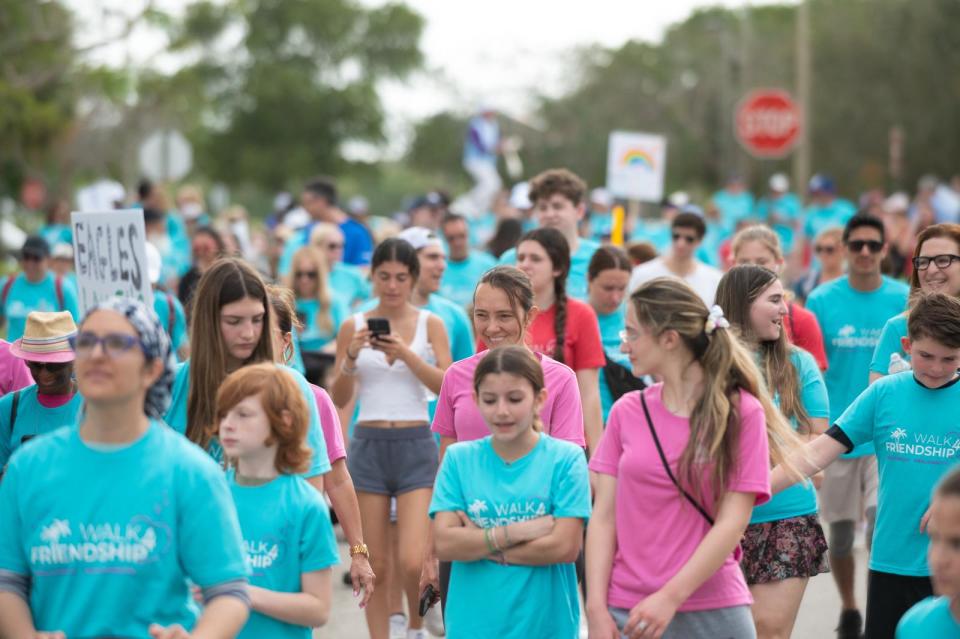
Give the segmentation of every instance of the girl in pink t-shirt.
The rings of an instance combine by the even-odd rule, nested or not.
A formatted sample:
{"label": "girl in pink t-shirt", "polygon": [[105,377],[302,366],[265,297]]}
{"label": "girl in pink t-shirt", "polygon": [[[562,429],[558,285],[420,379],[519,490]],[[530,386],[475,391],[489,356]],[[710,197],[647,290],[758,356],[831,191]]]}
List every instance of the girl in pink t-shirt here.
{"label": "girl in pink t-shirt", "polygon": [[770,459],[785,459],[779,441],[793,442],[794,435],[762,386],[761,377],[751,355],[730,332],[718,306],[709,311],[691,287],[674,279],[658,278],[644,284],[632,294],[628,306],[622,349],[629,357],[635,375],[653,375],[664,381],[647,389],[626,394],[614,404],[602,440],[589,466],[596,474],[594,514],[587,533],[587,611],[591,638],[618,639],[623,634],[646,639],[755,638],[755,630],[750,611],[751,596],[737,561],[737,548],[755,504],[767,501],[770,495]]}
{"label": "girl in pink t-shirt", "polygon": [[[476,335],[489,348],[508,345],[526,345],[526,332],[538,312],[534,305],[534,294],[530,279],[516,267],[501,265],[489,270],[482,277],[474,293],[473,317]],[[455,362],[445,371],[431,430],[440,435],[440,460],[452,443],[479,439],[489,435],[490,431],[474,399],[473,379],[475,370],[488,351],[484,350],[474,356]],[[554,438],[568,441],[582,448],[585,446],[583,414],[581,410],[580,393],[574,371],[544,354],[536,354],[542,367],[547,395],[539,411],[544,432]],[[428,583],[444,593],[450,565],[442,566],[442,579],[434,556],[428,556],[425,561],[421,581],[421,591]]]}
{"label": "girl in pink t-shirt", "polygon": [[588,304],[566,297],[566,281],[571,265],[569,244],[561,232],[553,228],[538,228],[524,235],[517,246],[517,265],[530,279],[533,288],[534,303],[540,311],[532,320],[528,330],[527,343],[533,351],[547,355],[567,365],[575,371],[579,388],[584,418],[584,428],[588,446],[591,451],[595,450],[603,429],[603,423],[599,387],[599,371],[606,363],[596,314]]}
{"label": "girl in pink t-shirt", "polygon": [[[346,464],[346,454],[341,424],[333,401],[323,388],[310,384],[315,396],[318,412],[331,470],[324,478],[324,491],[329,498],[348,543],[353,548],[364,543],[357,494]],[[293,353],[292,331],[297,322],[293,292],[288,288],[270,285],[268,292],[271,305],[276,317],[276,336],[278,344],[274,351],[279,354],[280,363],[287,364]],[[360,607],[365,607],[373,592],[375,576],[368,559],[363,553],[351,554],[350,575],[355,595],[363,591],[364,595],[359,602]]]}

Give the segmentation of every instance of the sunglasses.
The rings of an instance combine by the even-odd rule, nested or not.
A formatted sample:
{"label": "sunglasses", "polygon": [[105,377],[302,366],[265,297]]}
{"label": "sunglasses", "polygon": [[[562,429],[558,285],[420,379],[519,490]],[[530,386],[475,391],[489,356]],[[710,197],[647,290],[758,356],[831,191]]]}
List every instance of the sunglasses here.
{"label": "sunglasses", "polygon": [[295,271],[295,279],[304,278],[308,278],[314,280],[318,278],[318,271]]}
{"label": "sunglasses", "polygon": [[913,258],[912,262],[916,270],[921,271],[927,270],[931,264],[935,264],[938,269],[944,270],[950,267],[954,261],[960,261],[960,256],[949,254],[943,254],[929,257],[925,256]]}
{"label": "sunglasses", "polygon": [[682,240],[689,244],[694,244],[699,240],[694,236],[677,233],[672,233],[672,240],[675,242],[679,240]]}
{"label": "sunglasses", "polygon": [[815,246],[815,254],[822,254],[831,255],[835,253],[837,247],[831,246],[822,245],[820,246]]}
{"label": "sunglasses", "polygon": [[26,262],[29,261],[34,261],[38,262],[44,260],[45,256],[38,254],[28,253],[24,253],[21,259]]}
{"label": "sunglasses", "polygon": [[883,242],[874,240],[851,240],[846,243],[846,245],[853,253],[861,253],[864,247],[868,248],[870,252],[875,254],[880,252],[884,246]]}
{"label": "sunglasses", "polygon": [[326,245],[328,250],[339,250],[344,248],[344,244],[342,243],[329,243]]}
{"label": "sunglasses", "polygon": [[111,333],[101,336],[88,332],[83,332],[69,338],[70,345],[78,357],[83,358],[91,356],[98,346],[102,344],[105,354],[111,358],[117,358],[128,352],[137,345],[146,354],[143,344],[138,338],[122,333]]}
{"label": "sunglasses", "polygon": [[72,364],[72,362],[61,362],[57,363],[49,362],[42,362],[26,360],[27,367],[33,370],[46,370],[52,373],[56,373],[62,371]]}

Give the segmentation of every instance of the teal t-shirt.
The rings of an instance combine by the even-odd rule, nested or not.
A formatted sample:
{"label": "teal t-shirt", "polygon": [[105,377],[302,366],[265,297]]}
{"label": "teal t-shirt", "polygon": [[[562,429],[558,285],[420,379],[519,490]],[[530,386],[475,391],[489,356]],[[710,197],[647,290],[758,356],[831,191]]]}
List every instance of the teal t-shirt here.
{"label": "teal t-shirt", "polygon": [[131,445],[110,452],[93,449],[82,441],[76,428],[66,427],[27,443],[13,455],[0,487],[0,508],[4,523],[0,528],[0,571],[30,577],[30,608],[36,628],[41,631],[61,630],[69,637],[147,637],[150,624],[180,624],[189,631],[199,615],[190,592],[191,582],[205,588],[247,578],[239,524],[223,472],[205,453],[160,422],[152,421],[146,433]]}
{"label": "teal t-shirt", "polygon": [[71,226],[62,224],[46,224],[40,228],[39,235],[44,238],[52,250],[57,244],[64,243],[72,246],[73,242],[72,230]]}
{"label": "teal t-shirt", "polygon": [[[813,514],[818,511],[816,491],[811,482],[805,482],[796,484],[772,496],[768,502],[753,508],[750,523],[756,524]],[[796,371],[800,400],[810,419],[822,418],[829,419],[828,393],[816,361],[813,356],[803,349],[792,347],[790,360]],[[773,398],[779,408],[779,394]],[[793,428],[798,428],[794,419]]]}
{"label": "teal t-shirt", "polygon": [[755,203],[754,197],[750,192],[745,190],[736,193],[732,193],[724,189],[716,192],[711,199],[718,210],[721,225],[727,234],[731,234],[735,229],[738,223],[751,217],[754,213]]}
{"label": "teal t-shirt", "polygon": [[19,397],[15,423],[10,423],[14,394],[10,393],[0,398],[0,470],[5,465],[14,451],[27,441],[37,436],[52,432],[64,426],[72,427],[76,426],[83,400],[79,393],[75,393],[71,399],[63,405],[49,408],[42,405],[37,398],[38,390],[36,384],[18,391]]}
{"label": "teal t-shirt", "polygon": [[662,254],[669,250],[672,242],[672,232],[670,224],[660,219],[649,219],[645,220],[638,220],[630,236],[630,241],[643,241],[651,243],[656,249],[658,254]]}
{"label": "teal t-shirt", "polygon": [[[851,287],[846,276],[817,287],[807,299],[807,308],[816,316],[822,332],[828,363],[825,379],[829,395],[830,417],[832,424],[868,385],[870,364],[882,330],[888,319],[902,313],[907,303],[908,288],[904,283],[884,277],[879,288],[869,292],[857,291]],[[873,446],[868,442],[854,450],[846,457],[857,457],[873,453]]]}
{"label": "teal t-shirt", "polygon": [[[301,574],[327,569],[339,563],[337,545],[327,505],[318,491],[299,476],[281,475],[266,484],[258,486],[243,486],[236,483],[234,470],[227,472],[227,479],[239,519],[250,576],[251,585],[278,592],[291,593],[301,592]],[[310,639],[313,629],[288,623],[252,610],[247,622],[237,639]]]}
{"label": "teal t-shirt", "polygon": [[[508,465],[494,451],[490,437],[451,445],[444,456],[437,478],[429,511],[431,516],[442,511],[464,511],[477,526],[484,528],[500,526],[549,514],[557,518],[580,518],[586,522],[591,512],[590,492],[586,460],[582,449],[573,444],[541,434],[532,452]],[[579,631],[579,606],[576,573],[573,563],[539,566],[503,565],[484,559],[471,562],[453,561],[445,617],[448,636],[457,639],[471,639],[548,637],[558,639],[577,639]]]}
{"label": "teal t-shirt", "polygon": [[335,338],[341,323],[349,317],[350,310],[345,302],[339,296],[332,297],[329,312],[331,329],[324,330],[318,326],[318,314],[320,310],[320,302],[315,299],[298,299],[296,303],[296,311],[303,327],[299,332],[299,348],[304,351],[320,351],[331,341]]}
{"label": "teal t-shirt", "polygon": [[590,233],[593,240],[598,242],[602,242],[611,238],[613,226],[613,218],[612,211],[602,212],[597,212],[591,211],[589,214],[589,221]]}
{"label": "teal t-shirt", "polygon": [[[161,324],[171,340],[177,360],[181,362],[179,351],[188,341],[186,320],[184,308],[178,298],[170,292],[161,290],[154,290],[154,299],[153,306]],[[173,317],[171,322],[171,308],[173,312]]]}
{"label": "teal t-shirt", "polygon": [[[579,238],[578,250],[571,255],[571,265],[566,288],[569,296],[582,301],[586,301],[588,297],[588,290],[587,273],[590,260],[601,244],[591,239]],[[502,255],[499,264],[516,265],[516,248],[509,250]]]}
{"label": "teal t-shirt", "polygon": [[803,213],[805,221],[804,226],[804,233],[811,242],[821,232],[832,227],[844,227],[849,220],[856,214],[856,208],[852,202],[841,198],[837,198],[827,205],[812,205],[807,207]]}
{"label": "teal t-shirt", "polygon": [[[310,420],[307,436],[307,444],[313,452],[309,470],[301,476],[308,478],[326,473],[331,470],[325,443],[320,425],[315,396],[309,384],[299,372],[287,366],[281,367],[293,376],[301,390],[310,412]],[[185,436],[187,428],[187,408],[190,382],[189,381],[190,359],[177,367],[173,384],[171,402],[164,419],[171,428]],[[209,444],[207,452],[217,461],[222,461],[222,449],[215,437]]]}
{"label": "teal t-shirt", "polygon": [[[597,314],[602,344],[605,353],[609,359],[630,369],[631,365],[628,356],[620,352],[621,339],[619,335],[625,326],[625,316],[624,307],[622,306],[616,312],[604,315]],[[599,388],[601,403],[603,423],[605,424],[614,400],[602,369],[599,375]]]}
{"label": "teal t-shirt", "polygon": [[486,253],[477,251],[471,251],[466,260],[460,262],[448,261],[447,267],[441,280],[439,295],[465,308],[472,304],[474,291],[480,279],[485,272],[497,265],[497,260],[492,256]]}
{"label": "teal t-shirt", "polygon": [[79,308],[76,290],[67,279],[63,279],[61,288],[63,304],[59,302],[56,290],[56,276],[49,271],[44,279],[36,283],[30,283],[22,273],[0,279],[0,292],[5,288],[8,277],[16,278],[10,287],[0,313],[7,319],[7,340],[12,342],[22,337],[27,316],[31,311],[69,311],[73,317],[75,322],[79,324]]}
{"label": "teal t-shirt", "polygon": [[942,596],[938,597],[929,597],[916,604],[901,618],[896,630],[896,639],[944,639],[960,637],[960,621],[954,617],[950,610],[950,597]]}
{"label": "teal t-shirt", "polygon": [[908,327],[907,314],[903,313],[888,320],[883,328],[870,365],[870,372],[887,375],[889,371],[891,354],[899,354],[904,361],[910,361],[910,356],[902,349],[901,338],[908,336]]}
{"label": "teal t-shirt", "polygon": [[869,566],[872,570],[908,576],[926,576],[930,574],[927,562],[928,537],[919,530],[920,520],[928,507],[932,490],[941,477],[957,463],[960,446],[957,411],[960,400],[960,378],[938,389],[930,389],[917,382],[911,370],[878,379],[846,410],[836,423],[854,444],[873,442],[876,452],[879,479],[877,515]]}
{"label": "teal t-shirt", "polygon": [[[792,193],[785,193],[778,198],[764,197],[757,202],[754,217],[768,224],[779,235],[784,253],[789,253],[793,248],[795,232],[793,224],[799,219],[802,208],[801,202],[797,195]],[[775,224],[770,218],[775,215],[779,220]]]}
{"label": "teal t-shirt", "polygon": [[369,278],[355,266],[339,262],[333,266],[328,275],[331,290],[350,307],[354,308],[359,304],[370,298],[372,290]]}

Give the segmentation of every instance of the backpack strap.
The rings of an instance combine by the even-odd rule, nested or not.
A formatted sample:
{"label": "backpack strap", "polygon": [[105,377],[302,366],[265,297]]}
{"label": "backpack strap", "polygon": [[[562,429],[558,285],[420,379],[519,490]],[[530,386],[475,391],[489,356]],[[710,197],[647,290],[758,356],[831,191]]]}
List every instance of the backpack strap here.
{"label": "backpack strap", "polygon": [[63,291],[63,283],[62,276],[58,275],[55,278],[55,289],[59,311],[65,310],[64,298]]}
{"label": "backpack strap", "polygon": [[175,320],[175,308],[172,295],[170,292],[165,292],[168,310],[167,332],[172,344]]}
{"label": "backpack strap", "polygon": [[9,276],[8,277],[0,293],[0,314],[6,316],[6,303],[11,288],[18,274],[14,273]]}
{"label": "backpack strap", "polygon": [[14,431],[14,427],[18,412],[18,407],[21,393],[21,389],[14,392],[12,400],[12,404],[10,412],[10,429],[11,433]]}

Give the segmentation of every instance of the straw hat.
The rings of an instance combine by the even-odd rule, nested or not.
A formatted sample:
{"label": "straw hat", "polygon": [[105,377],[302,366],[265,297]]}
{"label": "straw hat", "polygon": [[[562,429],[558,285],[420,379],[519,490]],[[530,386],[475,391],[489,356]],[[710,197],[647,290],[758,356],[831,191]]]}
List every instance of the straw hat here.
{"label": "straw hat", "polygon": [[10,353],[21,359],[38,362],[62,363],[74,361],[75,355],[69,344],[69,338],[77,334],[77,328],[69,311],[55,312],[45,312],[35,311],[28,314],[24,333],[22,338],[15,341],[10,348]]}

